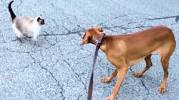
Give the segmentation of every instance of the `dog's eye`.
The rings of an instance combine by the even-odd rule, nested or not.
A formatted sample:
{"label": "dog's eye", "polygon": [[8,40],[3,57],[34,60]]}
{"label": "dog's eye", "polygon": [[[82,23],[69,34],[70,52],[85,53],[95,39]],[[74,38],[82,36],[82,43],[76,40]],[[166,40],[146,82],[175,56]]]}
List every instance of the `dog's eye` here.
{"label": "dog's eye", "polygon": [[82,38],[84,39],[86,34],[84,34]]}
{"label": "dog's eye", "polygon": [[103,29],[101,28],[98,30],[101,32],[103,32]]}
{"label": "dog's eye", "polygon": [[91,41],[91,37],[86,38],[89,40],[87,41]]}

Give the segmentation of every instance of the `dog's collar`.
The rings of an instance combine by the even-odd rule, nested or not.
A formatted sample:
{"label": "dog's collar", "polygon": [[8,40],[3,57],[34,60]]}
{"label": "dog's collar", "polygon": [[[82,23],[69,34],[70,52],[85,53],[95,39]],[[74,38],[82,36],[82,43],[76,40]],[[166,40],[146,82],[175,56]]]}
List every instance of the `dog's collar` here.
{"label": "dog's collar", "polygon": [[97,48],[100,48],[100,46],[102,43],[102,41],[105,35],[105,33],[102,33],[102,35],[100,39],[95,41],[95,44]]}

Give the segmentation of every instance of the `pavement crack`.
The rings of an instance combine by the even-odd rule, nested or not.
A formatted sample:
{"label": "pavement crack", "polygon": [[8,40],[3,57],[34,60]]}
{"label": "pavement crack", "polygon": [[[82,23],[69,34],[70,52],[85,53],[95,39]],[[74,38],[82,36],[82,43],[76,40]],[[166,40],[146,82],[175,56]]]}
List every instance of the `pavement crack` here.
{"label": "pavement crack", "polygon": [[108,26],[103,26],[104,29],[111,30],[113,28],[117,28],[124,29],[124,30],[128,28],[123,26],[125,25],[121,25],[119,26],[110,26],[112,27]]}
{"label": "pavement crack", "polygon": [[[146,95],[148,96],[149,95],[149,91],[150,91],[148,87],[146,85],[142,78],[137,78],[140,80],[141,84],[147,91]],[[133,69],[130,67],[129,71],[132,73],[135,73]]]}
{"label": "pavement crack", "polygon": [[[62,36],[75,35],[73,34],[78,35],[79,35],[81,31],[68,31],[67,33],[61,34],[49,34],[48,32],[44,31],[43,32],[47,34],[42,34],[39,36]],[[80,34],[80,36],[81,36],[81,35]]]}
{"label": "pavement crack", "polygon": [[150,18],[146,18],[146,20],[155,20],[168,19],[175,18],[179,16],[179,15],[174,15],[172,16],[166,16],[162,17]]}
{"label": "pavement crack", "polygon": [[141,82],[143,87],[147,90],[147,95],[149,95],[149,90],[147,86],[146,86],[144,81],[142,80],[144,79],[140,79]]}
{"label": "pavement crack", "polygon": [[81,100],[79,99],[83,96],[81,95],[80,94],[76,100]]}
{"label": "pavement crack", "polygon": [[62,100],[65,100],[65,97],[63,93],[65,91],[62,84],[59,83],[61,82],[59,82],[51,71],[44,67],[39,64],[41,69],[45,70],[48,74],[49,73],[53,80],[55,80],[55,82],[56,82],[58,87],[61,89],[60,93],[62,97]]}
{"label": "pavement crack", "polygon": [[[71,30],[65,27],[66,26],[61,26],[68,32],[61,34],[53,34],[55,33],[50,34],[50,33],[46,31],[42,31],[46,34],[42,34],[39,36],[61,36],[74,35],[74,34],[80,36],[81,36],[80,32],[81,33],[85,31],[85,28],[83,28],[79,25],[77,25],[77,29],[73,29]],[[55,23],[55,20],[54,21]]]}
{"label": "pavement crack", "polygon": [[75,70],[71,67],[70,63],[65,60],[63,60],[69,67],[73,73],[74,73],[76,78],[83,84],[84,88],[85,91],[86,89],[86,85],[82,80],[79,74],[75,72]]}
{"label": "pavement crack", "polygon": [[27,52],[27,53],[33,61],[34,65],[36,63],[36,59],[34,58],[30,52]]}

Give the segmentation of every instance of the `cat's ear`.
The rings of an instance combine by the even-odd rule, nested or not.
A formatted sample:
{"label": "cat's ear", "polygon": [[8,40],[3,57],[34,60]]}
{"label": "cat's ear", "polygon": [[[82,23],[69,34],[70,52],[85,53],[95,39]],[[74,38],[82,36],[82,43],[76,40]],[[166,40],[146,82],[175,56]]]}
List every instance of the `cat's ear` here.
{"label": "cat's ear", "polygon": [[40,16],[36,16],[35,19],[38,23],[40,20],[42,20],[42,17]]}

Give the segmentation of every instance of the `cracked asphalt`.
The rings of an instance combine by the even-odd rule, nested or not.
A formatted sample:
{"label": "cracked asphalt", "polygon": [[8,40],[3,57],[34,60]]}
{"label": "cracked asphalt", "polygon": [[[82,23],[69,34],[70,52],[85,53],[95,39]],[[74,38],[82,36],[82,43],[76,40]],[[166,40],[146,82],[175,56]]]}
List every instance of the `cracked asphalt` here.
{"label": "cracked asphalt", "polygon": [[[102,26],[106,34],[124,34],[141,30],[153,26],[162,24],[170,27],[173,31],[178,45],[179,39],[179,23],[175,23],[175,16],[179,14],[179,4],[178,0],[101,0],[15,0],[12,7],[17,15],[21,16],[25,15],[36,16],[41,14],[46,19],[46,24],[42,29],[41,35],[38,39],[38,45],[34,45],[32,41],[28,39],[24,39],[22,43],[15,41],[15,34],[12,30],[10,18],[7,8],[9,0],[0,0],[0,77],[0,100],[86,100],[88,83],[91,71],[92,60],[95,46],[91,45],[87,45],[82,48],[79,43],[81,37],[85,29],[94,26]],[[167,92],[163,95],[159,93],[158,88],[161,82],[163,75],[162,69],[158,55],[153,55],[152,57],[153,67],[142,78],[138,79],[132,76],[133,73],[140,70],[144,66],[144,62],[137,64],[129,70],[120,92],[116,100],[179,100],[179,61],[178,63],[179,55],[179,48],[177,44],[176,49],[170,61],[169,72],[169,76]],[[100,51],[99,54],[95,70],[95,80],[93,96],[93,100],[104,100],[106,96],[109,96],[115,83],[115,81],[109,84],[104,84],[100,83],[100,78],[104,76],[110,75],[114,68],[107,60],[103,52]]]}

